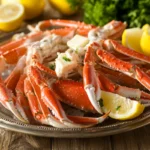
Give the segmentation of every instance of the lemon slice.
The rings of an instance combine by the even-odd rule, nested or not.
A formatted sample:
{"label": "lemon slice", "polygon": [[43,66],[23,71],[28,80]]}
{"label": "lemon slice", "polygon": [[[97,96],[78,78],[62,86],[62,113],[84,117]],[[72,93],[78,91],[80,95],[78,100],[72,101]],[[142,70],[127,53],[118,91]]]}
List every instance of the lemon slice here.
{"label": "lemon slice", "polygon": [[142,29],[138,28],[132,28],[124,30],[123,34],[122,35],[122,44],[127,47],[132,49],[138,52],[142,52],[140,44],[141,37],[143,32]]}
{"label": "lemon slice", "polygon": [[106,92],[102,91],[102,93],[103,107],[102,107],[104,112],[107,113],[109,111],[111,111],[109,115],[112,118],[120,120],[125,120],[132,119],[138,116],[143,112],[145,107],[138,101],[132,100],[128,98],[120,96],[120,95],[108,92]]}
{"label": "lemon slice", "polygon": [[145,55],[150,55],[150,27],[146,26],[148,27],[144,29],[141,39],[140,43],[142,50]]}
{"label": "lemon slice", "polygon": [[24,14],[24,8],[21,4],[13,3],[11,4],[4,4],[0,6],[0,30],[7,31],[12,31],[20,27],[21,24],[23,20]]}
{"label": "lemon slice", "polygon": [[18,3],[22,5],[23,5],[23,6],[25,10],[25,19],[30,20],[28,19],[32,19],[38,16],[43,12],[45,4],[45,1],[43,0],[1,0],[1,3],[4,4]]}

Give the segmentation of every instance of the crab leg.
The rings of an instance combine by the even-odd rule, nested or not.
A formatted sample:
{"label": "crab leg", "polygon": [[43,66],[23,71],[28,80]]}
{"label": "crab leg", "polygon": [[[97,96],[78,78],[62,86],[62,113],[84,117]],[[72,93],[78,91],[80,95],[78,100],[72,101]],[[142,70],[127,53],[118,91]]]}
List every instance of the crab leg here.
{"label": "crab leg", "polygon": [[[37,69],[31,66],[30,71],[31,74],[29,75],[31,83],[32,83],[32,81],[36,83],[36,86],[33,87],[34,89],[38,87],[40,92],[40,96],[41,96],[43,101],[46,105],[47,106],[52,110],[52,112],[56,118],[58,118],[60,122],[69,127],[77,128],[81,128],[90,127],[94,125],[95,124],[89,124],[85,125],[81,124],[77,124],[68,119],[59,101],[58,101],[56,96],[54,92],[48,87],[46,82],[41,78],[40,73]],[[31,77],[34,75],[34,78]]]}
{"label": "crab leg", "polygon": [[113,55],[106,51],[99,48],[97,51],[97,53],[98,57],[112,68],[124,73],[136,79],[144,86],[149,90],[150,90],[150,77],[145,73],[140,68],[135,65],[132,64],[128,62],[123,61],[117,58]]}
{"label": "crab leg", "polygon": [[93,25],[86,24],[83,22],[68,20],[53,19],[49,20],[47,20],[39,22],[37,26],[36,27],[36,28],[39,32],[43,27],[45,27],[43,28],[52,26],[67,27],[76,28],[87,29],[91,29],[96,27]]}
{"label": "crab leg", "polygon": [[99,40],[111,38],[112,39],[117,39],[121,37],[122,33],[126,27],[127,25],[127,24],[120,21],[118,21],[112,20],[112,21],[108,23],[102,27],[99,27],[91,29],[88,34],[88,39],[89,37],[90,41],[99,41]]}
{"label": "crab leg", "polygon": [[132,88],[137,88],[143,90],[143,91],[147,89],[142,85],[135,79],[123,73],[116,70],[112,70],[109,66],[108,67],[106,63],[105,66],[99,66],[102,64],[98,63],[101,64],[97,67],[99,68],[95,68],[99,71],[100,70],[104,75],[105,73],[105,76],[115,83],[120,85]]}
{"label": "crab leg", "polygon": [[24,111],[24,113],[30,122],[34,122],[32,121],[34,120],[29,106],[29,103],[25,95],[24,90],[24,81],[26,77],[26,75],[24,74],[22,75],[21,75],[19,80],[15,89],[16,91],[16,100],[22,108],[22,111]]}
{"label": "crab leg", "polygon": [[20,39],[12,41],[1,46],[0,49],[0,55],[2,55],[7,51],[9,51],[23,45],[25,45],[25,42],[29,42],[38,40],[42,38],[43,36],[43,32],[40,31],[32,34],[29,34]]}
{"label": "crab leg", "polygon": [[9,51],[5,52],[2,56],[4,57],[7,64],[16,64],[18,62],[19,58],[25,54],[26,54],[27,50],[27,48],[23,46],[19,47],[18,47]]}
{"label": "crab leg", "polygon": [[126,97],[132,98],[136,98],[140,99],[141,98],[146,99],[150,99],[150,94],[147,93],[143,91],[141,91],[138,89],[131,88],[123,86],[121,86],[117,84],[114,83],[110,80],[100,71],[98,71],[98,77],[100,82],[100,86],[102,90],[112,92],[120,95]]}
{"label": "crab leg", "polygon": [[16,99],[12,92],[8,89],[6,87],[1,77],[0,79],[0,101],[4,107],[5,107],[13,113],[17,118],[23,122],[28,123],[28,119],[26,118],[24,113],[20,108],[22,107],[18,104],[20,103],[17,103]]}
{"label": "crab leg", "polygon": [[93,106],[97,111],[98,112],[102,114],[102,110],[98,102],[101,97],[101,92],[99,84],[99,81],[94,68],[93,63],[93,58],[92,51],[93,51],[95,50],[91,47],[93,46],[89,46],[86,52],[84,60],[83,74],[84,84],[84,88],[88,96],[90,101]]}
{"label": "crab leg", "polygon": [[[52,19],[54,20],[47,20],[39,22],[39,23],[35,28],[35,30],[40,31],[44,28],[46,28],[52,26],[65,27],[65,31],[67,28],[67,30],[71,30],[70,29],[75,31],[77,33],[84,36],[87,36],[89,31],[94,28],[96,27],[93,25],[85,24],[84,22],[64,20]],[[58,33],[58,35],[62,35],[63,32],[64,34],[64,30],[61,34],[57,32],[57,31],[56,29],[56,33]],[[52,31],[53,33],[53,30]]]}
{"label": "crab leg", "polygon": [[124,22],[113,20],[112,21],[106,24],[106,26],[105,24],[103,28],[109,32],[109,36],[107,36],[111,39],[116,39],[121,37],[122,33],[126,27],[128,25]]}
{"label": "crab leg", "polygon": [[84,117],[80,116],[82,117],[78,116],[69,116],[67,117],[71,120],[75,123],[84,124],[90,124],[88,123],[92,124],[96,124],[95,125],[103,122],[108,116],[110,112],[106,113],[106,114],[102,116],[97,118],[89,117]]}
{"label": "crab leg", "polygon": [[148,63],[150,63],[150,56],[147,56],[141,53],[137,52],[136,51],[129,48],[125,47],[117,42],[118,41],[112,40],[104,40],[104,43],[103,44],[106,49],[109,49],[113,47],[113,49],[117,51],[118,52],[123,54],[134,58],[145,62]]}
{"label": "crab leg", "polygon": [[4,58],[7,64],[15,64],[19,59],[19,58],[27,53],[28,47],[32,42],[38,41],[40,40],[45,36],[50,34],[50,31],[43,32],[39,31],[41,32],[37,32],[33,34],[29,34],[22,38],[8,43],[1,46],[0,49],[0,56]]}
{"label": "crab leg", "polygon": [[[39,121],[44,124],[51,125],[55,127],[62,128],[66,128],[67,126],[63,124],[58,120],[54,117],[52,116],[47,107],[42,108],[43,105],[40,105],[43,110],[44,111],[40,111],[39,104],[41,104],[42,101],[37,100],[39,99],[39,93],[36,93],[38,92],[36,88],[36,91],[35,90],[37,97],[35,95],[31,84],[29,80],[26,77],[25,82],[25,86],[26,96],[28,97],[30,105],[33,115],[37,121]],[[91,126],[94,125],[101,123],[108,117],[108,114],[104,114],[106,115],[96,118],[88,117],[72,116],[67,116],[69,119],[75,123],[80,124],[84,124],[88,125],[90,124]],[[47,110],[47,114],[46,116],[45,110]],[[32,83],[33,85],[33,82]]]}
{"label": "crab leg", "polygon": [[[40,93],[38,88],[35,89],[35,93],[30,82],[30,81],[26,78],[24,82],[25,88],[24,86],[24,90],[29,101],[30,108],[35,119],[36,120],[41,123],[44,124],[50,125],[55,127],[62,128],[66,128],[67,126],[63,124],[58,120],[54,117],[52,116],[48,108],[41,99],[40,97]],[[35,83],[32,82],[33,86]]]}
{"label": "crab leg", "polygon": [[41,96],[45,104],[52,110],[53,110],[54,115],[59,118],[59,119],[63,121],[63,120],[67,119],[66,118],[65,114],[59,102],[55,97],[55,96],[52,91],[48,87],[46,82],[42,77],[38,69],[32,66],[31,65],[29,75],[31,84],[32,82],[32,80],[38,85],[41,91]]}
{"label": "crab leg", "polygon": [[14,90],[19,79],[21,74],[22,74],[25,66],[26,56],[22,56],[19,60],[16,66],[8,77],[7,77],[5,81],[6,87],[12,90]]}

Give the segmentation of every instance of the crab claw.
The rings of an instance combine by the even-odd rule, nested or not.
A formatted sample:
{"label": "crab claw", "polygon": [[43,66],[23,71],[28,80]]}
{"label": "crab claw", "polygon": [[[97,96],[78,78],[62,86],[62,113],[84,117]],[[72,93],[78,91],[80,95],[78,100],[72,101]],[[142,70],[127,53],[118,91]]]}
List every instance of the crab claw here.
{"label": "crab claw", "polygon": [[52,89],[59,99],[60,100],[64,103],[69,104],[67,105],[71,105],[71,106],[81,110],[90,112],[95,113],[97,112],[94,108],[89,100],[89,99],[84,89],[83,83],[71,80],[58,80],[51,85]]}
{"label": "crab claw", "polygon": [[89,46],[86,52],[84,60],[83,74],[84,84],[84,88],[88,96],[90,101],[93,106],[97,111],[98,112],[101,114],[102,114],[102,110],[98,102],[100,100],[101,96],[101,92],[99,84],[99,81],[94,68],[93,64],[92,60],[93,62],[93,56],[92,51],[93,51],[95,50],[91,47],[93,46]]}

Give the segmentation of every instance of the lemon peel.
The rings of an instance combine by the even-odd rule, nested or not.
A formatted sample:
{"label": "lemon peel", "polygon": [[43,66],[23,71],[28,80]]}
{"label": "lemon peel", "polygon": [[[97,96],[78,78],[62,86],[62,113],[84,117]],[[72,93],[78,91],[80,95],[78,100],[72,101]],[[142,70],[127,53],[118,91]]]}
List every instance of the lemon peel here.
{"label": "lemon peel", "polygon": [[44,9],[45,3],[45,1],[43,0],[37,0],[39,1],[35,0],[1,0],[1,3],[4,4],[18,3],[24,6],[25,12],[25,19],[29,20],[34,18],[40,15]]}
{"label": "lemon peel", "polygon": [[103,106],[102,108],[105,113],[108,113],[106,112],[110,111],[109,117],[119,120],[125,120],[132,119],[138,116],[142,113],[143,113],[145,106],[138,101],[132,100],[128,98],[121,96],[120,95],[108,92],[102,91],[101,95],[103,102]]}
{"label": "lemon peel", "polygon": [[124,31],[122,35],[122,44],[127,47],[132,49],[138,52],[141,52],[142,54],[142,50],[140,45],[140,41],[142,36],[143,30],[139,28],[131,28],[124,30]]}
{"label": "lemon peel", "polygon": [[0,6],[0,30],[6,31],[7,32],[12,31],[20,27],[22,22],[24,18],[24,7],[20,4],[15,3],[13,4],[4,4]]}
{"label": "lemon peel", "polygon": [[150,28],[149,24],[145,24],[144,26],[143,24],[142,30],[145,31],[149,29]]}
{"label": "lemon peel", "polygon": [[147,31],[146,28],[143,32],[140,43],[142,50],[144,54],[149,56],[150,54],[150,28],[147,28]]}

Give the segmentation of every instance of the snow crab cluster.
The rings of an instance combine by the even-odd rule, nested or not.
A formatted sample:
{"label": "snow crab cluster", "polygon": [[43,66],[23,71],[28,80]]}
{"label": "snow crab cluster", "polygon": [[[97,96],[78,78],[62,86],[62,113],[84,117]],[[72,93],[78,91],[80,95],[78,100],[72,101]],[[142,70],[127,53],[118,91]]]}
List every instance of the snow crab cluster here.
{"label": "snow crab cluster", "polygon": [[[150,94],[144,91],[150,91],[150,81],[148,64],[150,63],[150,57],[144,55],[123,46],[117,41],[126,27],[126,23],[118,21],[112,21],[104,26],[102,27],[98,27],[80,22],[65,20],[46,20],[38,23],[35,27],[29,26],[30,33],[26,34],[22,33],[14,36],[12,41],[1,46],[0,49],[0,62],[1,66],[0,70],[1,74],[0,83],[0,101],[3,106],[14,114],[20,121],[27,123],[32,123],[33,120],[39,123],[54,126],[52,127],[64,128],[68,127],[73,128],[80,128],[91,127],[104,121],[108,117],[109,113],[104,114],[99,103],[101,96],[101,90],[112,92],[127,97],[133,98],[150,99]],[[65,103],[82,110],[100,114],[100,117],[71,116],[65,113],[65,111],[62,106],[61,102]],[[48,27],[54,27],[53,26],[58,28],[49,30]],[[11,66],[15,66],[13,70]]]}

